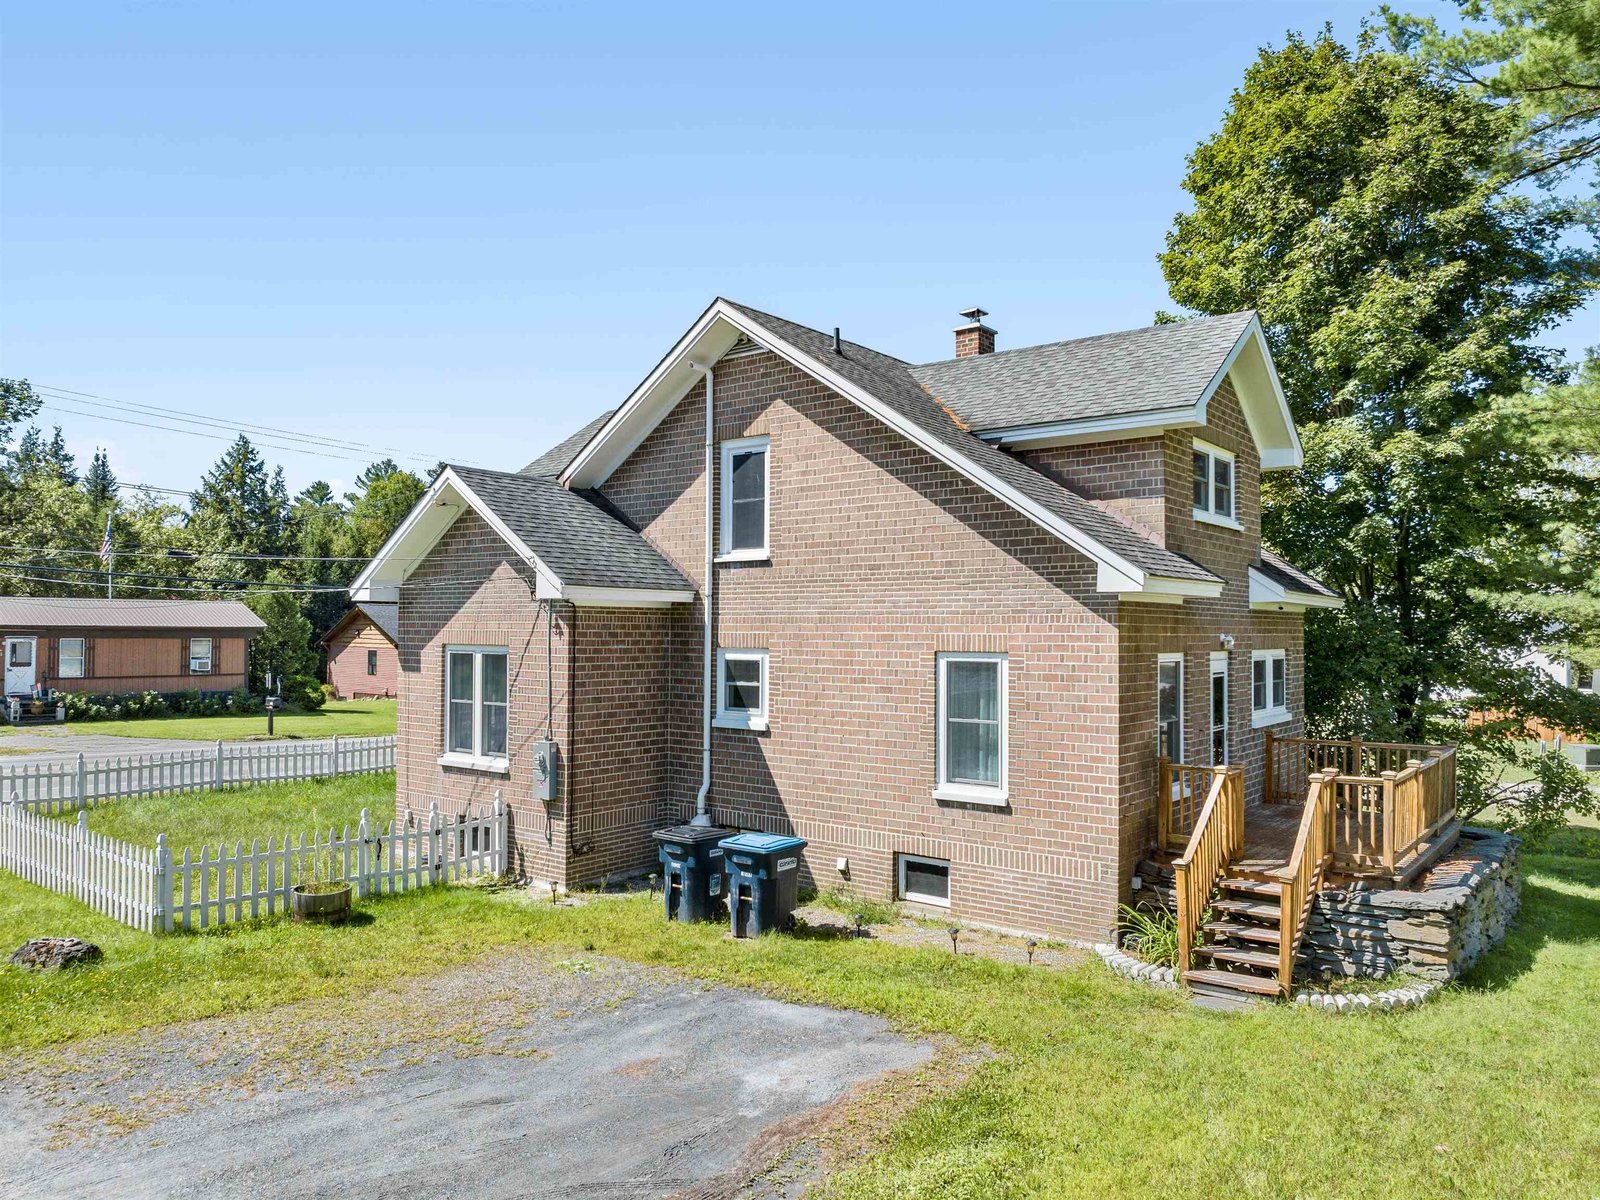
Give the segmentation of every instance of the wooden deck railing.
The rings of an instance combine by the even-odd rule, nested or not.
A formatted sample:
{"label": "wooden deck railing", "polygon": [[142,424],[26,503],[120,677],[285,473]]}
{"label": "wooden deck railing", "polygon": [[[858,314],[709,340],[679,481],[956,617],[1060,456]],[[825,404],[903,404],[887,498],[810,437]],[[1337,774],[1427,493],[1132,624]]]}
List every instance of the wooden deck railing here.
{"label": "wooden deck railing", "polygon": [[1281,885],[1279,928],[1279,985],[1284,995],[1288,995],[1292,987],[1294,966],[1312,901],[1334,856],[1335,816],[1337,791],[1335,771],[1330,768],[1310,780],[1297,838],[1286,867],[1276,873]]}
{"label": "wooden deck railing", "polygon": [[[1210,785],[1183,854],[1173,862],[1178,928],[1178,968],[1180,973],[1189,970],[1193,946],[1212,892],[1227,866],[1243,847],[1245,796],[1242,768],[1217,766],[1203,769],[1211,776]],[[1193,769],[1167,765],[1185,772]]]}
{"label": "wooden deck railing", "polygon": [[1214,782],[1216,771],[1214,767],[1174,763],[1162,756],[1158,761],[1157,803],[1158,823],[1158,847],[1177,855],[1186,848]]}
{"label": "wooden deck railing", "polygon": [[1342,740],[1276,736],[1270,728],[1265,731],[1264,760],[1265,785],[1263,799],[1268,802],[1301,802],[1306,795],[1311,777],[1332,768],[1340,775],[1354,777],[1376,777],[1387,771],[1400,772],[1413,759],[1422,761],[1448,748],[1437,745],[1379,742],[1358,738]]}

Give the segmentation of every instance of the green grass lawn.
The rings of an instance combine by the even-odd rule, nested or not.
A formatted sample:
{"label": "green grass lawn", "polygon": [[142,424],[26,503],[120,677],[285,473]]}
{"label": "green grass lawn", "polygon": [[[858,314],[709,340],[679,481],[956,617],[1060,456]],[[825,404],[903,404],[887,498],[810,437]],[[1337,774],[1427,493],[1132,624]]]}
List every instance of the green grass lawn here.
{"label": "green grass lawn", "polygon": [[[365,736],[391,734],[396,732],[396,701],[378,700],[329,701],[320,711],[280,713],[274,718],[274,736],[312,739],[336,736]],[[232,740],[266,736],[267,723],[264,711],[255,714],[206,717],[178,716],[131,720],[83,722],[72,727],[82,732],[117,736],[171,739]]]}
{"label": "green grass lawn", "polygon": [[[259,840],[334,828],[356,828],[362,808],[369,809],[376,826],[395,819],[394,774],[386,773],[240,788],[226,791],[155,795],[126,799],[88,811],[88,828],[137,844],[153,846],[158,834],[165,832],[175,853],[190,847]],[[67,813],[58,819],[76,821],[76,813]]]}
{"label": "green grass lawn", "polygon": [[520,944],[613,955],[783,997],[883,1014],[901,1028],[992,1050],[949,1088],[933,1088],[823,1190],[828,1197],[1218,1196],[1591,1197],[1600,1192],[1600,1059],[1594,1051],[1595,998],[1600,995],[1600,832],[1578,828],[1530,860],[1523,915],[1508,941],[1465,981],[1414,1013],[1339,1018],[1282,1005],[1238,1015],[1195,1010],[1177,997],[1118,980],[1096,962],[1066,969],[1030,968],[865,940],[780,935],[736,943],[718,927],[668,925],[643,895],[559,908],[522,894],[455,887],[367,903],[367,922],[336,929],[248,923],[201,934],[154,938],[120,928],[76,905],[0,874],[0,947],[44,932],[88,936],[107,949],[105,964],[49,976],[0,969],[0,1051],[17,1052],[87,1035],[275,1006],[310,996],[361,996],[381,1012],[383,992],[400,973],[427,973]]}

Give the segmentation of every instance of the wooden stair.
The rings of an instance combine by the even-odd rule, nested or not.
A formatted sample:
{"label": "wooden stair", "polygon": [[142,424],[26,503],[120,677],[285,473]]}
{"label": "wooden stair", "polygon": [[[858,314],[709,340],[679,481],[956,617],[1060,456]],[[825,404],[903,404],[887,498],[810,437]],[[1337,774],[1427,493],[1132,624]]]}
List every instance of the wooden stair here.
{"label": "wooden stair", "polygon": [[1238,874],[1229,866],[1217,884],[1207,907],[1213,918],[1202,922],[1192,953],[1195,960],[1207,964],[1184,971],[1184,982],[1193,988],[1276,997],[1284,992],[1279,977],[1280,958],[1282,884]]}

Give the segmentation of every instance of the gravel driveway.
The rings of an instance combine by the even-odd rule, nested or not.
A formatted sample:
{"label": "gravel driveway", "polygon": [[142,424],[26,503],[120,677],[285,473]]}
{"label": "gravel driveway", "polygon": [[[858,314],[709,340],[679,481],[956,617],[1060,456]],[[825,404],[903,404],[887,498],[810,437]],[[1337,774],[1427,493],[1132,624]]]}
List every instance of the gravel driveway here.
{"label": "gravel driveway", "polygon": [[527,951],[356,1001],[313,1001],[238,1018],[219,1018],[137,1035],[95,1039],[31,1057],[15,1056],[0,1071],[0,1195],[8,1197],[626,1197],[791,1195],[804,1181],[750,1182],[852,1089],[927,1061],[933,1047],[895,1034],[879,1018],[776,1001],[590,955],[567,958]]}

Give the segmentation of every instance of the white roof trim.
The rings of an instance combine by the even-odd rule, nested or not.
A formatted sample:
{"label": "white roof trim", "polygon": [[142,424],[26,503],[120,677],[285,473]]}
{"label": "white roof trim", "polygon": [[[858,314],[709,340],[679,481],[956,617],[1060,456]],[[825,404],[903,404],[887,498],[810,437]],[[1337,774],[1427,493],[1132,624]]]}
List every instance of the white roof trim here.
{"label": "white roof trim", "polygon": [[1344,598],[1286,588],[1251,566],[1248,571],[1249,605],[1253,610],[1268,611],[1303,612],[1309,609],[1338,609],[1344,606]]}
{"label": "white roof trim", "polygon": [[[1157,579],[958,453],[929,437],[920,427],[797,348],[753,322],[721,298],[714,302],[573,460],[559,481],[570,488],[597,487],[628,457],[697,381],[704,364],[714,363],[742,334],[847,398],[927,452],[1099,564],[1099,590],[1117,592],[1144,591]],[[1209,595],[1220,594],[1220,584],[1201,583]]]}
{"label": "white roof trim", "polygon": [[1234,374],[1240,405],[1257,447],[1263,471],[1296,468],[1304,462],[1301,444],[1258,317],[1253,317],[1194,404],[1161,410],[982,430],[977,433],[984,440],[1014,449],[1080,444],[1158,434],[1168,430],[1207,425],[1209,402],[1228,375]]}
{"label": "white roof trim", "polygon": [[540,599],[565,599],[575,604],[600,603],[616,606],[660,606],[693,600],[693,591],[569,586],[471,490],[453,469],[446,467],[351,585],[350,594],[356,601],[398,597],[401,586],[467,508],[474,510],[535,574],[535,596]]}

